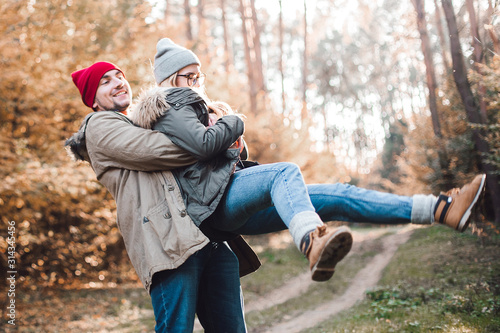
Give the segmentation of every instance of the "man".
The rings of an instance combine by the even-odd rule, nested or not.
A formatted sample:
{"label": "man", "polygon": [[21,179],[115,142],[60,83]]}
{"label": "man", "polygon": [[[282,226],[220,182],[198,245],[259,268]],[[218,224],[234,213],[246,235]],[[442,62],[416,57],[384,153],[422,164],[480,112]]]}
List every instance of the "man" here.
{"label": "man", "polygon": [[84,104],[95,111],[85,118],[79,131],[67,141],[76,158],[88,161],[96,174],[97,179],[110,191],[117,203],[117,223],[123,238],[128,255],[139,277],[151,296],[155,315],[157,332],[192,332],[196,313],[206,332],[246,332],[239,277],[256,269],[260,264],[255,255],[241,238],[237,238],[233,246],[240,259],[250,258],[249,267],[239,267],[238,259],[225,243],[211,242],[191,220],[187,214],[179,188],[172,174],[167,170],[194,163],[193,158],[173,144],[164,134],[134,126],[125,114],[132,101],[132,90],[122,70],[112,63],[98,62],[87,68],[72,73],[73,81],[79,90]]}

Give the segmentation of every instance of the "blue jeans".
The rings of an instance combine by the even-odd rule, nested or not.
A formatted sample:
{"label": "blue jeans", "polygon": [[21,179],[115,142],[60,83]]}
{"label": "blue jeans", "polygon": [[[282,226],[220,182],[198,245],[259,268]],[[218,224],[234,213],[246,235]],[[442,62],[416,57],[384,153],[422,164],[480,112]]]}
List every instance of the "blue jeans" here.
{"label": "blue jeans", "polygon": [[212,226],[217,229],[225,231],[233,231],[246,223],[258,212],[269,207],[273,207],[287,227],[294,216],[299,213],[306,211],[315,212],[300,170],[296,164],[284,162],[270,164],[265,164],[243,169],[233,174],[222,198],[214,213],[209,218]]}
{"label": "blue jeans", "polygon": [[214,213],[210,218],[211,225],[217,229],[244,235],[252,235],[263,234],[287,229],[291,218],[296,214],[303,211],[316,211],[323,221],[365,222],[387,224],[410,223],[413,201],[412,197],[403,196],[355,187],[351,185],[338,183],[330,184],[305,185],[299,169],[295,164],[285,162],[260,165],[240,170],[234,174],[219,205]]}
{"label": "blue jeans", "polygon": [[223,243],[210,243],[201,250],[192,255],[186,262],[176,269],[158,272],[153,277],[153,283],[151,289],[151,297],[156,321],[155,332],[193,333],[195,313],[206,332],[218,333],[222,332],[235,333],[246,332],[243,309],[243,302],[240,284],[238,259],[230,249]]}

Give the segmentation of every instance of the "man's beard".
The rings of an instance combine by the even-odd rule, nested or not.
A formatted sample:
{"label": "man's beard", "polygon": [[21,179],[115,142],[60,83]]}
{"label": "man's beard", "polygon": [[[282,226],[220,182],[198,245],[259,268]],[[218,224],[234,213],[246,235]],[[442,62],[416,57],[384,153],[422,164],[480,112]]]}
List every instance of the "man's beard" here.
{"label": "man's beard", "polygon": [[130,105],[130,101],[126,102],[125,101],[125,105],[114,102],[113,101],[112,106],[107,106],[100,102],[100,101],[96,96],[96,101],[100,108],[107,111],[125,111]]}

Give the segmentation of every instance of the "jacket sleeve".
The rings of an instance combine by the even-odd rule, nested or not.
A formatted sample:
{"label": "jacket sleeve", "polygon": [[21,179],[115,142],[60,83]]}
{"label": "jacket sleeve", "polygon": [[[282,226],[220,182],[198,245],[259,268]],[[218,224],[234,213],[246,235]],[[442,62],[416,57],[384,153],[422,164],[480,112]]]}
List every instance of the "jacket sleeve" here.
{"label": "jacket sleeve", "polygon": [[168,170],[196,163],[195,159],[187,152],[176,145],[163,134],[159,132],[145,129],[133,125],[127,117],[115,112],[100,111],[88,121],[86,133],[86,144],[92,166],[99,169],[94,171],[98,174],[109,168],[119,168],[140,171],[153,171]]}
{"label": "jacket sleeve", "polygon": [[238,116],[234,115],[225,116],[218,120],[216,124],[207,128],[198,120],[196,112],[191,105],[187,105],[177,109],[173,107],[161,117],[154,127],[156,129],[168,135],[172,142],[189,152],[198,160],[208,160],[227,150],[244,132],[244,123]]}

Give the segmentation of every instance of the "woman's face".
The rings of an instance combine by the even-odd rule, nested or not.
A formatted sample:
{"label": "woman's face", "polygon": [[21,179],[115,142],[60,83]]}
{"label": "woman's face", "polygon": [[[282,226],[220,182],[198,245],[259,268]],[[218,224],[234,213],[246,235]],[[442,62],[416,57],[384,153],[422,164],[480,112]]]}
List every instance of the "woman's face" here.
{"label": "woman's face", "polygon": [[177,74],[176,83],[177,87],[189,87],[194,88],[194,87],[198,88],[203,85],[205,76],[200,70],[200,66],[195,64],[191,64],[181,69]]}

